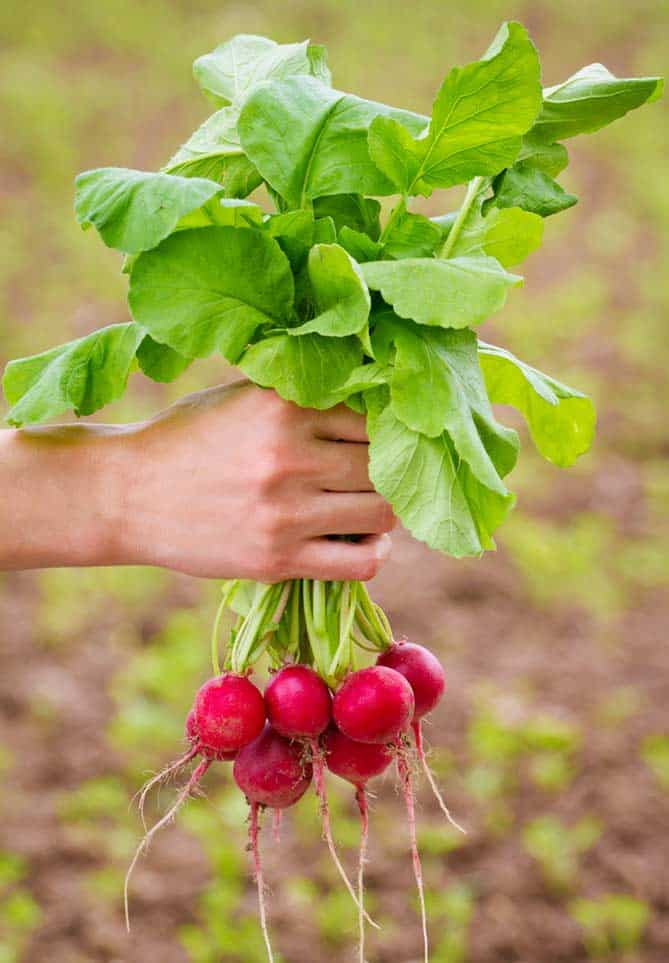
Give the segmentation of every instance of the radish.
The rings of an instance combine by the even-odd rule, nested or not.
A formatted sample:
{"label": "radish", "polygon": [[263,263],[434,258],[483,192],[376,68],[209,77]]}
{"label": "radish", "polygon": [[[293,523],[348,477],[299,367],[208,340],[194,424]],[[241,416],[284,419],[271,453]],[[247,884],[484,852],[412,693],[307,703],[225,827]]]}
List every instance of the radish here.
{"label": "radish", "polygon": [[238,753],[238,749],[225,750],[221,749],[215,751],[202,744],[200,739],[195,708],[192,708],[187,716],[185,729],[187,738],[196,753],[199,753],[210,759],[220,761],[231,761],[235,759]]}
{"label": "radish", "polygon": [[336,693],[333,706],[334,718],[338,728],[351,739],[365,743],[390,743],[410,727],[415,707],[413,691],[404,676],[392,669],[384,666],[373,666],[351,673]]}
{"label": "radish", "polygon": [[328,801],[325,783],[323,754],[317,739],[327,729],[332,717],[332,698],[329,688],[317,673],[307,665],[287,665],[274,675],[265,690],[265,698],[269,722],[276,731],[288,738],[301,740],[310,748],[315,787],[319,800],[323,834],[334,864],[353,900],[357,904],[355,892],[337,853],[331,827]]}
{"label": "radish", "polygon": [[438,788],[425,754],[423,745],[422,722],[423,717],[433,710],[442,698],[445,688],[445,675],[440,662],[430,650],[417,644],[403,640],[395,643],[378,657],[377,664],[391,668],[405,677],[413,690],[415,701],[415,709],[412,724],[417,753],[425,775],[439,805],[449,822],[460,832],[466,833],[452,816]]}
{"label": "radish", "polygon": [[382,773],[390,764],[394,755],[392,748],[387,745],[354,741],[337,729],[335,725],[331,725],[324,737],[324,745],[326,757],[326,765],[331,772],[351,783],[358,789],[364,787],[370,779]]}
{"label": "radish", "polygon": [[136,851],[125,878],[124,899],[126,925],[129,931],[129,885],[132,873],[141,855],[148,847],[155,834],[172,820],[180,808],[199,783],[213,762],[234,759],[241,748],[254,739],[261,731],[265,722],[265,705],[262,693],[244,676],[228,672],[208,680],[198,691],[195,702],[186,719],[185,733],[191,749],[147,783],[140,794],[139,809],[145,828],[144,807],[147,795],[152,787],[180,770],[199,754],[203,758],[178,794],[175,802],[165,815],[145,834]]}
{"label": "radish", "polygon": [[422,870],[417,846],[414,795],[406,749],[402,740],[402,734],[411,726],[415,711],[415,700],[412,687],[403,674],[387,666],[377,665],[351,674],[336,694],[333,708],[335,721],[339,729],[351,739],[364,743],[394,743],[396,747],[397,766],[406,806],[414,871],[420,904],[425,958],[426,963],[428,959],[428,939]]}
{"label": "radish", "polygon": [[302,748],[279,734],[267,723],[259,736],[240,750],[234,762],[233,775],[235,781],[250,803],[280,809],[287,808],[297,802],[305,793],[311,781],[312,767],[304,758]]}
{"label": "radish", "polygon": [[393,756],[393,750],[386,745],[356,742],[345,735],[332,724],[323,737],[327,767],[334,773],[354,785],[361,819],[361,830],[358,865],[358,891],[357,898],[359,914],[359,963],[364,963],[364,945],[365,941],[364,924],[365,917],[364,906],[364,869],[368,845],[368,812],[365,786],[370,779],[382,773],[391,763]]}
{"label": "radish", "polygon": [[268,719],[274,730],[287,738],[312,740],[321,735],[329,725],[332,715],[332,697],[326,684],[313,669],[305,665],[296,664],[285,666],[274,675],[267,686],[264,694]]}
{"label": "radish", "polygon": [[273,963],[273,956],[267,923],[264,893],[264,882],[258,842],[258,815],[260,807],[271,806],[277,811],[295,804],[305,793],[311,781],[312,767],[304,759],[301,747],[280,735],[268,724],[256,739],[241,749],[234,763],[233,774],[236,783],[245,795],[250,806],[249,837],[249,846],[253,856],[261,926],[269,960]]}
{"label": "radish", "polygon": [[264,699],[260,692],[246,676],[229,672],[206,681],[197,693],[194,705],[194,727],[199,741],[200,751],[212,752],[217,759],[218,753],[235,751],[255,739],[263,729],[266,713]]}
{"label": "radish", "polygon": [[431,651],[422,646],[403,640],[395,643],[378,657],[376,664],[390,668],[403,675],[409,683],[413,691],[415,702],[414,719],[418,720],[433,710],[442,698],[445,688],[445,677],[443,669],[439,661]]}

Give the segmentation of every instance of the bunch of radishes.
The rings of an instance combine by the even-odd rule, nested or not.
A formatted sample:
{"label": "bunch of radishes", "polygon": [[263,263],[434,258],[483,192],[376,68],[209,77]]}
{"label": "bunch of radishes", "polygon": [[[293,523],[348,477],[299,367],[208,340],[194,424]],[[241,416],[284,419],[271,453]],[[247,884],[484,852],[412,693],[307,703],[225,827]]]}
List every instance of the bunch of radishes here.
{"label": "bunch of radishes", "polygon": [[[325,839],[338,870],[359,910],[359,960],[364,961],[364,920],[370,921],[363,907],[363,875],[368,833],[366,786],[370,779],[385,771],[394,759],[406,803],[415,875],[420,898],[426,961],[428,957],[427,931],[421,869],[416,840],[409,733],[413,731],[417,755],[446,815],[450,818],[427,765],[422,747],[421,720],[439,703],[445,689],[444,671],[435,656],[422,646],[400,640],[381,653],[375,665],[351,672],[334,693],[312,667],[304,664],[286,664],[273,674],[263,695],[247,675],[226,672],[207,681],[198,692],[185,724],[189,751],[145,786],[140,798],[141,813],[149,788],[200,756],[200,760],[169,811],[143,838],[126,877],[126,917],[128,884],[134,866],[155,833],[172,818],[214,761],[234,760],[233,777],[250,805],[249,837],[258,888],[261,923],[269,958],[273,959],[266,921],[261,863],[258,846],[258,817],[263,808],[273,808],[277,826],[280,812],[298,802],[313,780],[320,805]],[[354,786],[361,817],[361,831],[357,893],[353,888],[338,857],[331,832],[324,774],[325,767]]]}

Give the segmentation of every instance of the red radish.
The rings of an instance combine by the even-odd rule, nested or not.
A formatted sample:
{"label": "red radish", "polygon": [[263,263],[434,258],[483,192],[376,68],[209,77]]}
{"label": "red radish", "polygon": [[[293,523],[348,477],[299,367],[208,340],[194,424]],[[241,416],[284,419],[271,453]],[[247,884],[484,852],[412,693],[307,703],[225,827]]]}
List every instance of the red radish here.
{"label": "red radish", "polygon": [[286,808],[297,802],[305,793],[311,781],[312,771],[310,764],[304,762],[301,747],[278,734],[268,723],[258,737],[240,750],[234,763],[233,777],[249,802],[278,809]]}
{"label": "red radish", "polygon": [[220,761],[231,761],[235,759],[238,751],[237,749],[215,751],[203,745],[200,741],[197,725],[197,720],[194,707],[189,712],[186,721],[185,729],[187,738],[196,752],[201,754],[210,759]]}
{"label": "red radish", "polygon": [[394,755],[393,750],[387,745],[357,742],[349,738],[332,725],[325,734],[324,741],[326,764],[329,770],[359,788],[364,787],[369,780],[383,772],[390,764]]}
{"label": "red radish", "polygon": [[438,788],[433,774],[428,764],[423,745],[421,719],[433,710],[442,698],[445,688],[445,675],[440,662],[432,652],[423,646],[403,640],[395,643],[377,658],[377,664],[391,668],[403,675],[411,685],[415,700],[415,710],[412,725],[418,757],[429,784],[440,807],[450,823],[461,832],[466,832],[453,818]]}
{"label": "red radish", "polygon": [[273,959],[266,918],[263,875],[258,843],[258,811],[261,806],[269,806],[281,810],[294,804],[304,795],[310,783],[312,775],[312,766],[304,761],[302,747],[280,735],[268,724],[256,739],[242,748],[238,754],[233,767],[233,777],[250,804],[249,842],[254,862],[261,926],[270,963]]}
{"label": "red radish", "polygon": [[195,725],[201,750],[205,749],[214,753],[236,751],[256,738],[263,729],[266,712],[263,696],[253,683],[244,676],[231,673],[225,673],[207,681],[197,693],[194,705]]}
{"label": "red radish", "polygon": [[425,647],[405,641],[396,642],[378,657],[377,664],[393,669],[403,675],[409,683],[413,691],[415,702],[414,719],[420,719],[434,709],[441,699],[445,689],[445,676],[442,666],[434,654]]}
{"label": "red radish", "polygon": [[272,677],[264,692],[268,720],[276,732],[290,739],[316,739],[327,727],[332,717],[332,697],[326,684],[313,669],[305,665],[296,664],[283,667]]}
{"label": "red radish", "polygon": [[306,665],[297,664],[285,666],[274,675],[265,690],[265,699],[269,722],[276,731],[287,738],[303,740],[310,748],[313,768],[314,782],[320,805],[323,835],[336,868],[352,898],[357,903],[355,893],[337,853],[331,827],[327,794],[324,777],[324,761],[318,738],[329,725],[332,715],[332,697],[326,684],[314,670]]}
{"label": "red radish", "polygon": [[257,737],[265,723],[265,705],[262,693],[244,676],[228,673],[209,679],[198,691],[194,705],[186,718],[185,731],[191,748],[185,754],[148,782],[141,792],[139,803],[140,814],[144,823],[144,807],[147,794],[153,786],[177,772],[198,755],[204,757],[178,794],[175,802],[165,815],[145,834],[138,847],[126,875],[124,893],[126,924],[129,930],[128,890],[131,876],[138,859],[147,848],[155,834],[171,821],[188,797],[196,788],[213,761],[230,760],[236,757],[239,749]]}
{"label": "red radish", "polygon": [[333,707],[334,718],[338,728],[351,739],[365,743],[390,743],[401,733],[409,728],[414,713],[415,703],[412,689],[404,676],[392,669],[382,666],[373,666],[350,674],[335,695]]}
{"label": "red radish", "polygon": [[357,899],[359,914],[359,963],[365,963],[364,956],[365,935],[364,930],[364,869],[368,845],[368,812],[365,785],[372,778],[382,773],[390,764],[394,754],[391,748],[385,745],[360,743],[348,738],[332,724],[324,736],[326,764],[330,771],[354,785],[356,789],[356,799],[360,811],[361,825],[358,866],[358,888]]}

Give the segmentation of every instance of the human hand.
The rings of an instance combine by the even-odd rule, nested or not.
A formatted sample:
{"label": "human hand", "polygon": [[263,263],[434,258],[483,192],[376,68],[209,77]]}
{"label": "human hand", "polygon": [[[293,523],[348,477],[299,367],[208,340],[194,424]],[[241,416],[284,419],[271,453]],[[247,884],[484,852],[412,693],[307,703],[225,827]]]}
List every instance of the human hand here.
{"label": "human hand", "polygon": [[[275,392],[242,382],[192,395],[122,437],[126,447],[127,485],[115,553],[122,562],[158,565],[198,576],[248,578],[269,582],[298,577],[340,580],[373,578],[390,552],[389,532],[396,524],[390,505],[374,491],[368,476],[368,450],[364,418],[342,405],[319,413],[282,400]],[[331,540],[326,535],[363,535],[359,541]]]}

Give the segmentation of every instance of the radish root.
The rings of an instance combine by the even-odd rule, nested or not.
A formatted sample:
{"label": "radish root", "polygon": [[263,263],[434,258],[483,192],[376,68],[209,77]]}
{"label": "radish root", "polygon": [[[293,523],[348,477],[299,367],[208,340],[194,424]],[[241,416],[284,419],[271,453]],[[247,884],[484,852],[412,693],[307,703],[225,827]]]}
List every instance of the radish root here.
{"label": "radish root", "polygon": [[156,833],[173,819],[179,810],[211,765],[211,760],[203,759],[193,772],[185,786],[180,790],[174,803],[168,811],[145,835],[138,847],[126,874],[124,885],[124,904],[126,928],[130,932],[129,905],[129,887],[131,876],[140,857],[147,849]]}
{"label": "radish root", "polygon": [[425,963],[429,963],[429,945],[422,868],[417,844],[414,794],[410,770],[405,747],[399,746],[397,756],[397,767],[405,802],[410,840],[414,874],[419,898],[421,917]]}
{"label": "radish root", "polygon": [[357,908],[363,915],[365,920],[376,929],[380,929],[379,925],[366,913],[354,889],[338,856],[332,834],[327,795],[325,786],[323,752],[315,739],[311,743],[314,784],[319,801],[322,823],[322,831],[332,859],[343,882]]}
{"label": "radish root", "polygon": [[360,786],[356,791],[356,799],[360,811],[361,823],[361,831],[359,851],[358,876],[358,918],[359,940],[359,963],[365,963],[365,924],[364,901],[364,869],[367,856],[368,844],[368,832],[369,828],[367,800],[364,787]]}
{"label": "radish root", "polygon": [[257,888],[260,923],[268,957],[269,963],[274,963],[274,959],[268,930],[264,886],[264,880],[258,842],[258,819],[259,805],[256,801],[251,804],[249,827],[249,841],[253,859],[255,879]]}
{"label": "radish root", "polygon": [[274,808],[273,813],[273,839],[276,844],[279,844],[281,840],[281,831],[282,810]]}
{"label": "radish root", "polygon": [[175,761],[171,763],[160,772],[148,780],[139,792],[138,808],[144,829],[147,830],[147,826],[144,812],[146,800],[149,793],[153,787],[169,779],[186,765],[196,756],[198,752],[197,748],[191,748],[188,752]]}
{"label": "radish root", "polygon": [[466,835],[466,831],[455,819],[450,812],[437,785],[432,771],[425,754],[422,735],[422,726],[420,720],[415,720],[412,725],[417,753],[419,760],[425,776],[442,811],[451,825],[460,832]]}

